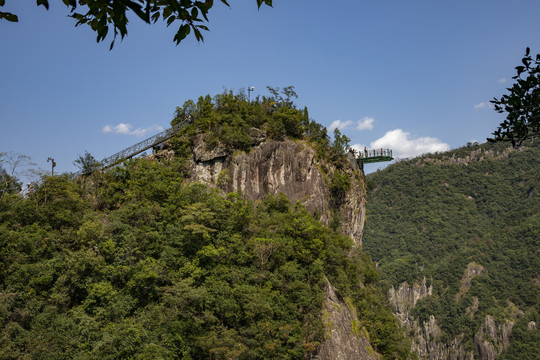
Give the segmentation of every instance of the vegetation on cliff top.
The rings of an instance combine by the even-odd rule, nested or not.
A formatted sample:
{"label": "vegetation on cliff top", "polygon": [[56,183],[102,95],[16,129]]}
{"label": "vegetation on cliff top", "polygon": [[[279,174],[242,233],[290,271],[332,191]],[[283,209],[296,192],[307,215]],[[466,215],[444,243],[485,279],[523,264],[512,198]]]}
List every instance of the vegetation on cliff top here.
{"label": "vegetation on cliff top", "polygon": [[[498,321],[516,316],[515,308],[510,302],[526,314],[518,321],[506,358],[524,358],[525,354],[537,355],[538,330],[525,332],[523,322],[538,319],[540,292],[538,280],[540,275],[540,200],[539,184],[540,173],[540,142],[526,142],[524,147],[512,148],[503,143],[472,145],[441,154],[430,154],[414,159],[397,163],[384,170],[368,175],[368,205],[364,247],[379,264],[382,280],[385,288],[406,281],[410,284],[425,277],[433,284],[433,296],[419,301],[413,314],[422,321],[434,314],[449,340],[460,333],[464,333],[469,347],[473,348],[473,338],[487,314],[492,315]],[[473,278],[470,289],[456,297],[461,287],[461,281],[468,264],[473,262],[482,265],[487,271]],[[467,311],[475,297],[479,299],[479,306],[476,312]]]}
{"label": "vegetation on cliff top", "polygon": [[259,129],[270,139],[276,140],[293,139],[303,139],[312,143],[316,149],[319,157],[341,167],[345,160],[344,155],[348,151],[350,139],[341,133],[339,129],[335,129],[333,142],[328,135],[326,128],[309,117],[307,107],[301,110],[296,107],[293,100],[298,97],[291,85],[283,88],[276,88],[268,87],[270,95],[250,99],[243,90],[236,93],[230,89],[212,97],[208,95],[199,97],[197,101],[191,100],[186,101],[182,107],[177,107],[174,118],[170,124],[174,125],[187,119],[191,119],[193,124],[182,129],[175,145],[177,153],[182,153],[182,146],[189,147],[195,134],[202,133],[209,135],[206,139],[207,146],[211,148],[220,143],[231,149],[248,151],[253,144],[252,128]]}

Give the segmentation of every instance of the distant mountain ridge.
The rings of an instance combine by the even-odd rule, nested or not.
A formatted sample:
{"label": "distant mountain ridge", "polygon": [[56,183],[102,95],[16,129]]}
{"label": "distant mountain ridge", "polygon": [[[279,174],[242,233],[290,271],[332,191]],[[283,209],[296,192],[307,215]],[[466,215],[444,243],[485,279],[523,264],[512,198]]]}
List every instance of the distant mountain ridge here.
{"label": "distant mountain ridge", "polygon": [[516,149],[503,144],[473,144],[448,152],[426,155],[397,163],[367,176],[368,195],[367,216],[363,247],[379,265],[383,285],[388,292],[396,316],[413,336],[412,350],[422,359],[538,359],[540,290],[540,142],[536,140]]}

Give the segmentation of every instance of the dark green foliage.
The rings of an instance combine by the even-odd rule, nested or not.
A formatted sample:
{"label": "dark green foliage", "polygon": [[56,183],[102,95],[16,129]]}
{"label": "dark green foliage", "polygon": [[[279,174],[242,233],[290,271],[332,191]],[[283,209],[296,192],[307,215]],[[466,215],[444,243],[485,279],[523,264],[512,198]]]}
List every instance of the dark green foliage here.
{"label": "dark green foliage", "polygon": [[8,174],[5,169],[0,166],[0,199],[4,197],[5,194],[13,194],[19,192],[21,189],[22,184],[14,177]]}
{"label": "dark green foliage", "polygon": [[305,111],[297,110],[291,99],[294,89],[290,86],[284,88],[285,98],[275,89],[271,88],[273,96],[253,99],[249,101],[244,91],[236,94],[232,91],[226,91],[213,97],[207,95],[198,99],[196,103],[192,100],[186,101],[183,106],[176,109],[175,117],[170,124],[174,125],[187,118],[195,119],[193,125],[183,129],[180,138],[174,141],[181,141],[183,135],[185,139],[191,138],[197,133],[207,133],[206,146],[212,147],[220,143],[230,149],[247,150],[253,145],[253,129],[258,129],[266,132],[269,137],[276,140],[282,140],[286,138],[301,139],[304,134]]}
{"label": "dark green foliage", "polygon": [[83,175],[88,175],[99,169],[102,166],[100,162],[96,159],[89,153],[86,150],[84,156],[80,155],[79,154],[78,158],[72,163],[80,169],[80,173]]}
{"label": "dark green foliage", "polygon": [[220,144],[231,150],[249,151],[258,137],[267,138],[279,141],[287,139],[308,141],[315,148],[319,163],[323,165],[322,172],[328,172],[327,166],[332,165],[341,170],[347,161],[346,154],[348,150],[350,139],[336,128],[333,142],[327,134],[327,129],[309,118],[307,107],[302,110],[297,109],[293,101],[297,96],[291,85],[282,89],[268,87],[271,96],[256,97],[250,101],[243,90],[237,93],[230,90],[224,92],[213,97],[209,95],[199,97],[197,101],[187,100],[182,107],[177,107],[174,119],[170,122],[173,126],[187,119],[193,120],[193,124],[180,130],[179,135],[170,140],[178,157],[188,158],[192,155],[193,139],[197,134],[205,134],[204,145],[211,150]]}
{"label": "dark green foliage", "polygon": [[[498,358],[502,360],[537,360],[539,355],[538,348],[538,344],[540,344],[540,330],[537,325],[540,324],[540,316],[537,308],[521,318],[519,320],[512,329],[512,334],[510,340],[510,347]],[[531,322],[536,325],[529,326]]]}
{"label": "dark green foliage", "polygon": [[[313,356],[324,339],[324,330],[321,316],[326,278],[336,287],[338,295],[357,310],[361,322],[359,329],[366,330],[376,351],[388,359],[407,357],[409,348],[392,315],[381,291],[375,285],[378,275],[369,257],[353,244],[351,239],[323,226],[300,205],[292,207],[286,195],[270,196],[256,204],[246,201],[241,194],[233,193],[226,196],[203,185],[186,183],[186,165],[193,155],[193,138],[201,133],[208,147],[223,145],[232,150],[250,151],[254,136],[300,140],[313,144],[328,176],[336,215],[352,180],[342,167],[330,172],[332,165],[343,167],[345,136],[338,133],[332,147],[324,127],[309,119],[307,109],[297,110],[291,100],[296,97],[291,86],[280,90],[271,88],[272,97],[248,101],[245,95],[227,91],[214,97],[206,96],[178,107],[173,124],[190,117],[195,120],[170,141],[176,156],[168,160],[132,159],[115,168],[75,179],[65,175],[43,178],[25,198],[15,194],[4,197],[0,206],[0,359],[27,358],[71,359],[76,358],[118,359],[122,358],[203,359],[304,359]],[[77,163],[85,168],[94,164],[90,154],[85,154]]]}
{"label": "dark green foliage", "polygon": [[[521,148],[512,148],[503,143],[472,145],[441,154],[432,154],[395,164],[382,171],[368,175],[368,205],[364,247],[379,264],[385,289],[405,281],[411,283],[426,277],[433,286],[433,296],[419,301],[412,313],[421,320],[426,320],[431,315],[435,315],[448,340],[463,332],[470,348],[474,348],[473,338],[487,314],[494,316],[497,321],[512,317],[508,300],[525,312],[540,308],[540,292],[536,284],[540,271],[540,195],[539,191],[540,167],[540,143],[528,141]],[[466,266],[472,262],[481,264],[487,271],[472,280],[471,288],[456,302],[456,298]],[[466,308],[472,304],[473,297],[479,298],[479,308],[473,318],[466,315]],[[528,344],[534,332],[515,336]]]}
{"label": "dark green foliage", "polygon": [[333,174],[330,182],[329,187],[330,192],[334,206],[332,207],[336,208],[340,207],[344,202],[347,191],[350,189],[351,183],[350,175],[343,171],[336,170]]}
{"label": "dark green foliage", "polygon": [[65,176],[46,177],[27,198],[8,196],[0,209],[0,358],[103,359],[138,358],[237,359],[302,359],[311,357],[324,338],[321,314],[325,276],[337,287],[341,297],[350,297],[357,306],[377,350],[390,358],[395,354],[405,354],[407,347],[399,344],[403,340],[389,311],[380,300],[383,296],[372,286],[377,277],[370,259],[352,246],[352,241],[324,227],[300,205],[291,208],[289,200],[283,195],[268,197],[255,206],[236,193],[225,197],[201,184],[187,184],[182,181],[182,158],[160,162],[137,159],[107,173],[99,173],[74,181]]}
{"label": "dark green foliage", "polygon": [[349,149],[349,144],[350,140],[346,135],[342,134],[338,128],[337,128],[335,129],[334,130],[334,140],[332,144],[332,149],[335,153],[344,156]]}
{"label": "dark green foliage", "polygon": [[488,141],[510,141],[513,146],[521,145],[525,139],[540,137],[540,53],[534,59],[530,54],[530,48],[526,48],[525,56],[522,60],[522,65],[516,67],[517,75],[512,78],[517,81],[512,87],[507,89],[510,93],[502,96],[499,100],[495,98],[490,102],[494,104],[494,109],[500,113],[507,113],[506,119],[493,134],[494,138]]}
{"label": "dark green foliage", "polygon": [[[128,16],[132,12],[140,19],[147,23],[155,23],[161,18],[168,26],[177,21],[181,22],[173,39],[177,45],[192,32],[197,41],[203,41],[201,30],[209,31],[205,23],[209,22],[208,15],[214,4],[212,0],[201,1],[183,0],[169,0],[165,1],[155,0],[108,0],[98,1],[76,0],[61,0],[69,9],[69,16],[76,20],[76,26],[87,24],[97,35],[97,42],[103,41],[111,29],[115,33],[111,46],[112,50],[117,35],[120,34],[122,39],[127,33]],[[0,12],[0,18],[12,22],[18,22],[17,15],[7,12]],[[271,7],[273,0],[256,0],[259,8],[264,4]],[[49,9],[49,0],[36,0],[37,6],[41,5]],[[0,0],[0,7],[5,6],[5,0]],[[226,0],[220,0],[224,4],[229,6]],[[87,12],[79,13],[79,8]]]}
{"label": "dark green foliage", "polygon": [[22,187],[22,183],[16,178],[25,172],[27,167],[35,164],[31,163],[29,156],[11,152],[0,152],[0,204],[7,194],[8,195],[15,194],[21,191]]}

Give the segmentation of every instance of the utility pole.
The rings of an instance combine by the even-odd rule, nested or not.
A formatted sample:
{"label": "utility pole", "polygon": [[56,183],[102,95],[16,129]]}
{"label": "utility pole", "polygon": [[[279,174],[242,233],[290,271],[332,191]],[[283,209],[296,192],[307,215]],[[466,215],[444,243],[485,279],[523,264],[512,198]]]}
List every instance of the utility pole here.
{"label": "utility pole", "polygon": [[52,164],[51,172],[51,176],[54,176],[54,169],[56,165],[56,164],[55,160],[51,157],[48,157],[47,162],[51,161],[52,162],[51,166]]}

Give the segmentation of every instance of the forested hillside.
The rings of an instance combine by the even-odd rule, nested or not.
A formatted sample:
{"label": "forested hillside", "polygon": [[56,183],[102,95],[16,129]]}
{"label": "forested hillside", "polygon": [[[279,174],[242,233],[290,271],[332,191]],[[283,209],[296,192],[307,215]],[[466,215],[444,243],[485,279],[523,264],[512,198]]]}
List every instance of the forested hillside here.
{"label": "forested hillside", "polygon": [[[411,335],[421,333],[421,324],[436,321],[443,333],[436,335],[447,351],[456,351],[461,343],[464,352],[486,359],[502,351],[501,359],[539,359],[540,330],[538,330],[540,305],[540,141],[535,141],[514,149],[504,144],[472,144],[449,152],[428,155],[397,163],[368,176],[368,202],[364,247],[378,263],[384,290],[403,288],[403,282],[420,284],[426,278],[426,288],[411,304],[411,314],[402,315],[408,320]],[[421,349],[426,357],[435,355],[428,352],[443,348],[432,344],[431,348]],[[493,339],[485,335],[491,323],[497,324]],[[509,346],[503,342],[509,328],[511,332]],[[413,320],[418,321],[417,328],[412,324]]]}
{"label": "forested hillside", "polygon": [[[43,177],[24,197],[13,190],[6,191],[0,203],[0,359],[308,359],[316,354],[324,339],[323,297],[327,279],[334,287],[338,296],[359,319],[353,321],[350,333],[368,338],[374,349],[369,348],[375,358],[379,354],[388,359],[408,357],[408,346],[382,293],[376,286],[377,274],[370,259],[350,238],[340,235],[336,218],[334,229],[325,227],[300,205],[294,205],[283,195],[269,196],[255,203],[247,200],[240,192],[224,194],[218,189],[188,181],[187,162],[193,155],[193,136],[207,132],[209,140],[239,151],[250,151],[251,137],[246,135],[249,128],[256,127],[273,139],[300,139],[317,149],[318,156],[336,164],[342,161],[346,140],[338,134],[332,143],[323,127],[308,119],[306,110],[297,110],[290,100],[291,92],[249,102],[244,96],[228,92],[212,98],[207,96],[178,108],[175,121],[190,117],[195,119],[168,145],[175,156],[156,155],[131,160],[109,171],[74,177],[67,174]],[[328,182],[337,200],[347,183],[341,171]]]}

